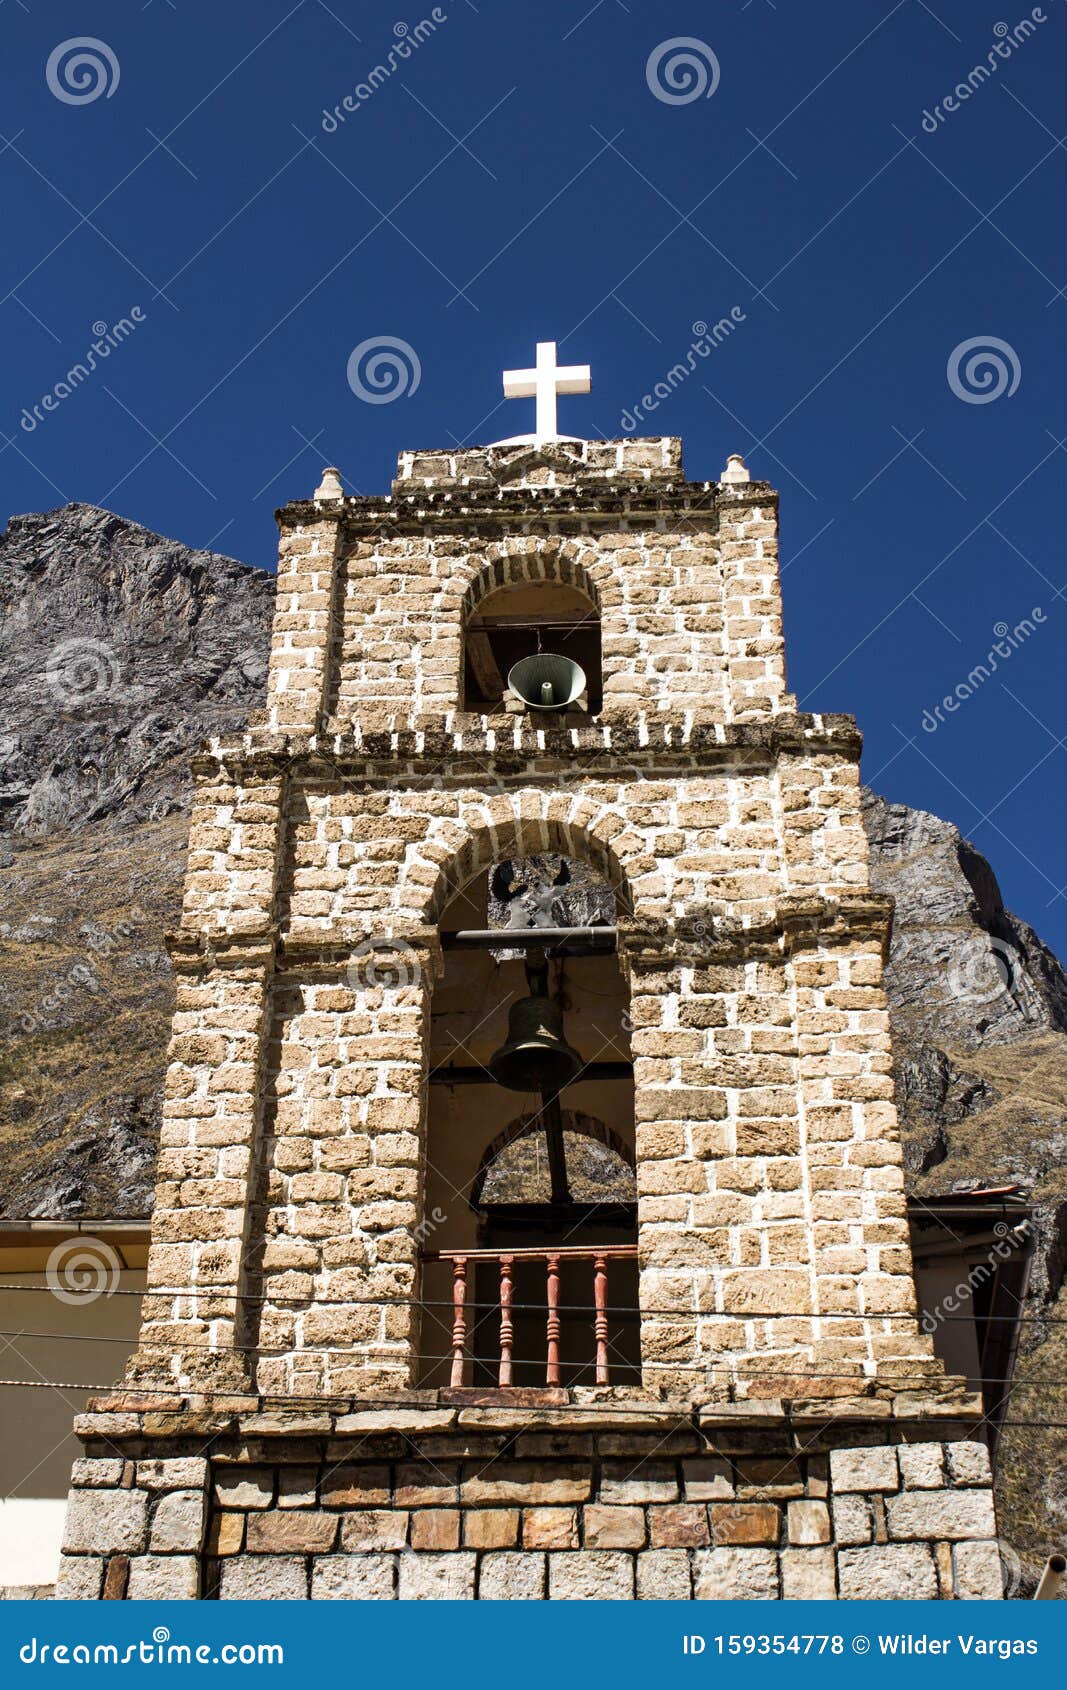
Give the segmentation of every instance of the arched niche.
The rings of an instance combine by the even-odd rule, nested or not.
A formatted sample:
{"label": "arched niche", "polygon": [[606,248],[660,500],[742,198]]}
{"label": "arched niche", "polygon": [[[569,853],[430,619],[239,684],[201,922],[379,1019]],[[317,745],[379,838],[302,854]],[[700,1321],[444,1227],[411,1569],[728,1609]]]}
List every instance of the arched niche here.
{"label": "arched niche", "polygon": [[483,570],[466,591],[462,609],[463,649],[461,688],[462,707],[475,714],[496,714],[504,711],[508,675],[514,664],[539,652],[560,654],[578,664],[586,676],[585,709],[592,715],[601,709],[603,694],[600,592],[586,570],[558,553],[523,554]]}
{"label": "arched niche", "polygon": [[[422,1233],[424,1318],[420,1349],[424,1384],[447,1384],[451,1325],[452,1255],[471,1252],[470,1294],[482,1324],[472,1345],[473,1375],[487,1361],[500,1332],[492,1312],[496,1267],[477,1252],[541,1253],[636,1244],[635,1136],[628,988],[616,955],[608,947],[562,954],[548,950],[548,988],[563,1010],[566,1037],[587,1063],[576,1082],[559,1095],[569,1190],[565,1203],[547,1201],[536,1180],[513,1188],[514,1201],[497,1202],[501,1176],[525,1161],[533,1168],[548,1153],[535,1147],[544,1100],[494,1084],[488,1071],[493,1054],[508,1036],[510,1008],[529,991],[525,950],[510,944],[501,901],[501,872],[529,892],[528,864],[519,854],[485,863],[445,901],[440,913],[445,963],[430,1004],[425,1184]],[[581,913],[598,897],[601,916],[615,914],[615,888],[586,858],[568,861],[559,854],[538,858],[550,895],[565,861],[572,875],[561,893],[581,899]],[[615,1273],[613,1291],[633,1309],[626,1342],[626,1368],[635,1367],[636,1263]],[[522,1307],[523,1323],[516,1328],[534,1374],[544,1361],[535,1353],[544,1340],[544,1318]],[[523,1305],[545,1298],[545,1269],[524,1259],[515,1269]],[[592,1269],[589,1259],[566,1266],[566,1296],[579,1301],[592,1297]],[[463,949],[449,945],[449,935],[500,927],[500,945]],[[568,911],[551,897],[540,913],[556,924]],[[588,1341],[588,1319],[573,1343]],[[519,843],[498,833],[498,843]]]}

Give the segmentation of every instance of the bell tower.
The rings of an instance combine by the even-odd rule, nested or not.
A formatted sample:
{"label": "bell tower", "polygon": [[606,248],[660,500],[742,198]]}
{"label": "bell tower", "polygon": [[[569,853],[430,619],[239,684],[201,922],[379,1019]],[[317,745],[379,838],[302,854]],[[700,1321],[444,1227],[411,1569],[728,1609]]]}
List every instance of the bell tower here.
{"label": "bell tower", "polygon": [[143,1328],[125,1385],[82,1418],[60,1587],[68,1597],[999,1597],[1000,1573],[980,1404],[943,1371],[917,1321],[882,970],[892,909],[870,891],[859,799],[859,734],[849,716],[799,714],[785,683],[775,493],[732,457],[720,481],[685,481],[677,438],[578,441],[556,434],[555,393],[585,391],[586,367],[559,368],[549,343],[505,387],[537,399],[537,432],[484,448],[403,452],[388,497],[348,497],[331,469],[312,497],[283,507],[268,704],[239,739],[209,744],[199,757],[183,914],[172,944],[177,994]]}

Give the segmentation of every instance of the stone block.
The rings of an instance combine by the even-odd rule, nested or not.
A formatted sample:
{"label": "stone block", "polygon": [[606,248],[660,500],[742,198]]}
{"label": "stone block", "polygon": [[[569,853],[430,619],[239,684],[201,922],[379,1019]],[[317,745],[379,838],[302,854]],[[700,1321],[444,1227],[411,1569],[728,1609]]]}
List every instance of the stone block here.
{"label": "stone block", "polygon": [[143,1490],[73,1491],[68,1502],[63,1543],[64,1550],[76,1553],[108,1554],[121,1552],[132,1553],[143,1551],[146,1545],[148,1494]]}
{"label": "stone block", "polygon": [[832,1508],[834,1535],[839,1545],[857,1545],[872,1542],[874,1533],[872,1514],[870,1504],[866,1497],[858,1495],[846,1495],[832,1498]]}
{"label": "stone block", "polygon": [[828,1548],[791,1548],[782,1551],[781,1560],[782,1595],[784,1599],[811,1600],[833,1600],[836,1596],[835,1558],[833,1550]]}
{"label": "stone block", "polygon": [[692,1593],[692,1580],[689,1554],[683,1549],[657,1549],[638,1554],[636,1558],[636,1595],[639,1600],[690,1600]]}
{"label": "stone block", "polygon": [[734,1496],[733,1476],[729,1463],[723,1459],[702,1457],[683,1461],[682,1466],[685,1499],[691,1502],[728,1500]]}
{"label": "stone block", "polygon": [[708,1505],[714,1543],[724,1545],[778,1545],[780,1530],[780,1508],[774,1503],[725,1503]]}
{"label": "stone block", "polygon": [[99,1556],[77,1556],[64,1554],[60,1558],[60,1563],[54,1597],[58,1600],[99,1600],[102,1591],[104,1571],[104,1560]]}
{"label": "stone block", "polygon": [[184,1490],[201,1489],[207,1486],[209,1465],[207,1459],[202,1457],[187,1457],[183,1458],[142,1459],[137,1462],[137,1483],[139,1487],[150,1491]]}
{"label": "stone block", "polygon": [[987,1447],[982,1441],[962,1440],[945,1446],[949,1471],[953,1484],[960,1486],[989,1485],[991,1481],[990,1459]]}
{"label": "stone block", "polygon": [[986,1490],[940,1490],[906,1492],[887,1499],[886,1508],[890,1537],[896,1539],[933,1539],[956,1540],[994,1537],[996,1530],[992,1493]]}
{"label": "stone block", "polygon": [[199,1595],[199,1558],[195,1555],[144,1555],[131,1558],[127,1594],[128,1600],[196,1600]]}
{"label": "stone block", "polygon": [[311,1599],[354,1600],[372,1600],[391,1599],[395,1597],[395,1558],[392,1554],[367,1554],[317,1556],[312,1565]]}
{"label": "stone block", "polygon": [[719,1547],[694,1554],[694,1596],[699,1600],[772,1600],[778,1598],[778,1556],[773,1550],[752,1548]]}
{"label": "stone block", "polygon": [[834,1449],[831,1453],[831,1486],[834,1493],[849,1492],[889,1492],[898,1490],[899,1478],[896,1447],[890,1446],[872,1446],[867,1448]]}
{"label": "stone block", "polygon": [[198,1553],[203,1546],[207,1517],[207,1494],[204,1488],[193,1490],[178,1490],[166,1492],[159,1498],[152,1518],[149,1543],[153,1551],[173,1552],[184,1551]]}
{"label": "stone block", "polygon": [[300,1466],[281,1470],[279,1474],[278,1483],[278,1506],[282,1508],[310,1508],[315,1506],[317,1498],[317,1467]]}
{"label": "stone block", "polygon": [[344,1517],[342,1523],[341,1544],[344,1550],[351,1552],[400,1550],[406,1546],[409,1517],[407,1511],[391,1510],[366,1510],[351,1513]]}
{"label": "stone block", "polygon": [[524,1548],[541,1549],[576,1549],[579,1545],[577,1510],[572,1508],[538,1507],[523,1510],[522,1539]]}
{"label": "stone block", "polygon": [[545,1597],[545,1555],[538,1553],[512,1552],[503,1551],[485,1554],[481,1559],[478,1595],[483,1600],[537,1600]]}
{"label": "stone block", "polygon": [[240,1552],[243,1546],[246,1515],[240,1512],[214,1514],[209,1523],[206,1548],[209,1554],[216,1556],[229,1556]]}
{"label": "stone block", "polygon": [[518,1542],[520,1519],[519,1511],[514,1509],[480,1509],[465,1512],[463,1523],[464,1546],[469,1548],[487,1550],[505,1550],[515,1548]]}
{"label": "stone block", "polygon": [[650,1462],[636,1465],[632,1463],[605,1462],[599,1493],[599,1502],[606,1504],[635,1504],[653,1502],[673,1502],[678,1499],[679,1489],[674,1464]]}
{"label": "stone block", "polygon": [[634,1593],[634,1556],[621,1551],[584,1550],[580,1552],[559,1552],[548,1555],[548,1593],[551,1600],[630,1600]]}
{"label": "stone block", "polygon": [[458,1509],[425,1509],[414,1512],[411,1517],[410,1544],[412,1549],[423,1551],[445,1551],[458,1549],[460,1542],[460,1513]]}
{"label": "stone block", "polygon": [[388,1504],[391,1499],[390,1476],[388,1466],[368,1465],[338,1466],[324,1475],[320,1489],[321,1502],[324,1506],[341,1508],[372,1507]]}
{"label": "stone block", "polygon": [[1004,1593],[1004,1579],[999,1547],[996,1542],[973,1541],[956,1543],[952,1550],[953,1588],[956,1598],[966,1600],[1002,1600]]}
{"label": "stone block", "polygon": [[787,1504],[789,1543],[797,1545],[817,1545],[829,1543],[831,1537],[829,1511],[825,1503],[814,1500],[795,1500]]}
{"label": "stone block", "polygon": [[648,1511],[650,1546],[655,1549],[706,1547],[710,1542],[707,1509],[704,1504],[653,1504]]}
{"label": "stone block", "polygon": [[216,1468],[214,1476],[214,1497],[219,1506],[228,1509],[266,1509],[272,1504],[274,1485],[274,1474],[271,1469],[252,1467]]}
{"label": "stone block", "polygon": [[926,1442],[909,1445],[901,1445],[897,1453],[902,1481],[906,1488],[936,1489],[942,1487],[945,1483],[942,1447],[939,1443]]}
{"label": "stone block", "polygon": [[591,1480],[588,1468],[545,1462],[499,1462],[469,1471],[462,1480],[462,1501],[467,1504],[489,1503],[542,1505],[584,1502],[590,1495]]}
{"label": "stone block", "polygon": [[242,1555],[225,1561],[221,1571],[220,1598],[224,1600],[306,1599],[308,1595],[307,1562],[301,1556]]}
{"label": "stone block", "polygon": [[106,1601],[120,1601],[126,1599],[130,1565],[130,1556],[123,1553],[110,1556],[106,1563],[102,1599]]}
{"label": "stone block", "polygon": [[286,1511],[274,1510],[249,1514],[246,1530],[246,1546],[249,1554],[326,1553],[334,1547],[338,1529],[338,1516],[318,1511]]}
{"label": "stone block", "polygon": [[405,1554],[399,1557],[399,1596],[401,1600],[457,1600],[474,1598],[477,1556],[474,1552],[458,1551],[450,1553]]}
{"label": "stone block", "polygon": [[938,1584],[934,1561],[929,1547],[924,1544],[893,1544],[841,1549],[838,1558],[840,1598],[848,1600],[932,1600],[938,1597]]}
{"label": "stone block", "polygon": [[458,1468],[454,1465],[429,1463],[422,1466],[403,1465],[397,1468],[395,1505],[405,1508],[430,1507],[455,1507],[459,1502],[458,1481]]}
{"label": "stone block", "polygon": [[120,1459],[81,1458],[74,1461],[72,1467],[71,1484],[73,1488],[117,1488],[122,1478],[124,1462]]}
{"label": "stone block", "polygon": [[587,1549],[643,1549],[646,1541],[646,1524],[644,1510],[636,1506],[606,1506],[590,1504],[583,1511],[584,1544]]}

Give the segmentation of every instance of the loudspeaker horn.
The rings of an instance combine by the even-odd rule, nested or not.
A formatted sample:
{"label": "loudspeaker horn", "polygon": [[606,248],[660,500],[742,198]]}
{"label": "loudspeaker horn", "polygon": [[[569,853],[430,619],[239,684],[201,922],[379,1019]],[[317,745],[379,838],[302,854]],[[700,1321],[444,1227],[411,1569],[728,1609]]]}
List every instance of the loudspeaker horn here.
{"label": "loudspeaker horn", "polygon": [[540,653],[521,660],[512,666],[508,675],[508,687],[528,708],[546,711],[564,711],[577,700],[585,690],[587,682],[585,673],[580,665],[559,654]]}

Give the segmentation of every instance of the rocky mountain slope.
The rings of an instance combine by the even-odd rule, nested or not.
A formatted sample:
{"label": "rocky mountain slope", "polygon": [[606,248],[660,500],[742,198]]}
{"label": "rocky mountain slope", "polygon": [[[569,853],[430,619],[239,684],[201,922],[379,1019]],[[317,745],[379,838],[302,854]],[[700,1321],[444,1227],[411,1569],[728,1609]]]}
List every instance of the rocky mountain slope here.
{"label": "rocky mountain slope", "polygon": [[[274,589],[272,577],[226,558],[187,549],[102,510],[74,504],[55,512],[13,518],[0,540],[0,1007],[0,1213],[12,1216],[138,1216],[148,1214],[172,985],[161,936],[178,914],[190,791],[189,758],[201,738],[238,728],[262,698]],[[1012,1417],[1044,1423],[1067,1420],[1060,1380],[1067,1379],[1067,1165],[1067,978],[1033,931],[1005,910],[992,869],[949,823],[868,795],[865,812],[875,886],[895,896],[897,909],[888,979],[909,1184],[920,1197],[1014,1182],[1034,1201],[1037,1239]],[[1001,1467],[1002,1512],[1019,1551],[1067,1534],[1067,1440],[1056,1428],[1008,1432]],[[539,900],[537,865],[519,865],[497,897]],[[578,882],[548,892],[573,919],[589,900]]]}
{"label": "rocky mountain slope", "polygon": [[176,922],[184,864],[191,753],[205,736],[239,727],[263,695],[274,582],[266,573],[215,555],[188,549],[100,509],[73,504],[55,512],[14,517],[0,540],[0,1011],[0,1213],[19,1215],[144,1215],[150,1206],[163,1059],[170,1017],[171,981],[161,933]]}

